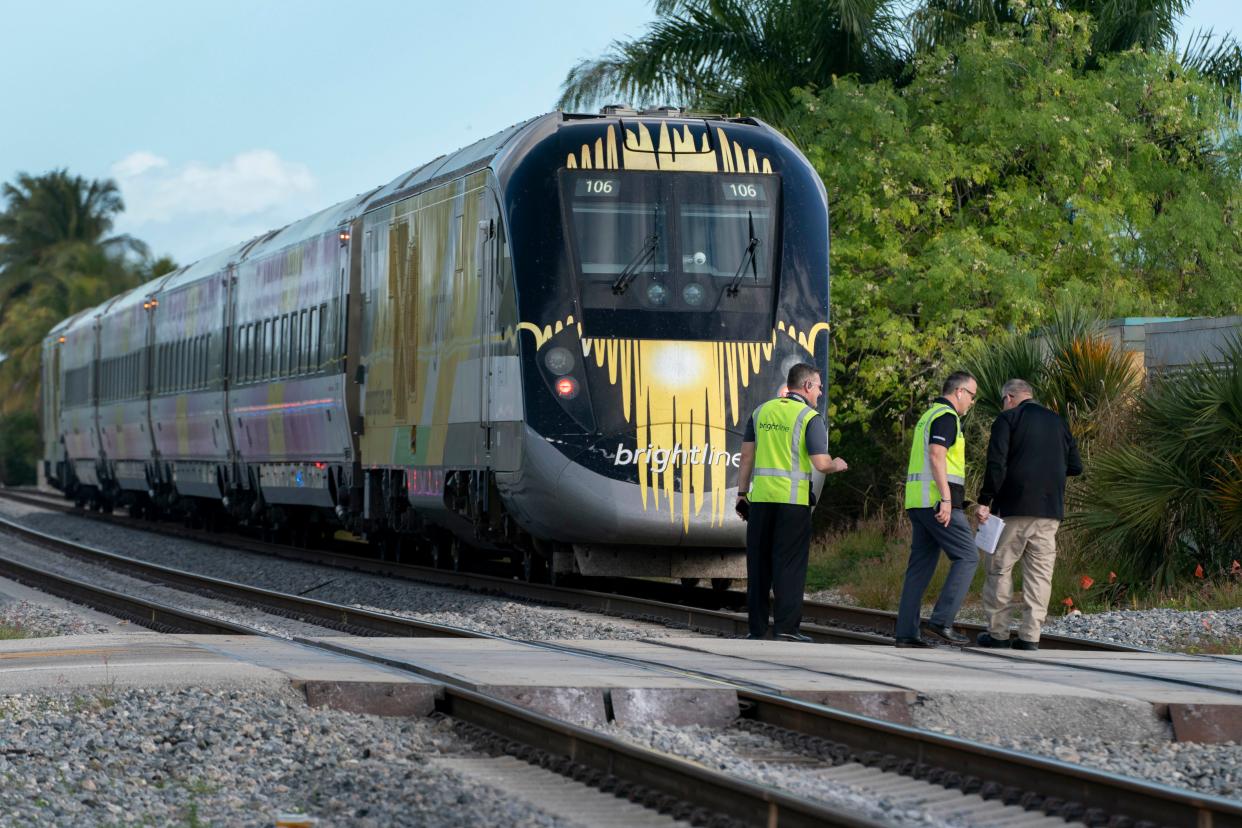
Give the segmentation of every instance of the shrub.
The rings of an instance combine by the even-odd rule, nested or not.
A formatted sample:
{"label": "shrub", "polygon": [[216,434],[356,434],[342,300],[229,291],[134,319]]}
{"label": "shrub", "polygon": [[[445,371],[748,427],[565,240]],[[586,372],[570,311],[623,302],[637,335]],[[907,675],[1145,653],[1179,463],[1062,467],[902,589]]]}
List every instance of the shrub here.
{"label": "shrub", "polygon": [[1242,376],[1242,341],[1235,340],[1226,347],[1222,367],[1204,361],[1181,373],[1153,379],[1142,397],[1130,444],[1115,447],[1094,458],[1087,483],[1070,521],[1081,529],[1089,550],[1098,558],[1113,561],[1133,577],[1150,579],[1159,590],[1198,571],[1225,571],[1242,553],[1242,530],[1238,506],[1242,499]]}
{"label": "shrub", "polygon": [[20,412],[0,417],[0,483],[11,486],[18,485],[30,485],[36,483],[36,466],[39,449],[38,417],[32,412]]}

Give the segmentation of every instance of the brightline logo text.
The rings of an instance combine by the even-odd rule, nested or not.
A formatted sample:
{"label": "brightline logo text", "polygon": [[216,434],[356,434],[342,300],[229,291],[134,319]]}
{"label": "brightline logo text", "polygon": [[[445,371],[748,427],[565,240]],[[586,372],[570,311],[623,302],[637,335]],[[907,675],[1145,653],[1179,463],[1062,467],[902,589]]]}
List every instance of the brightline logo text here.
{"label": "brightline logo text", "polygon": [[656,473],[663,473],[669,466],[677,463],[695,465],[716,465],[722,463],[735,468],[740,465],[740,453],[734,453],[702,446],[696,446],[690,449],[683,448],[678,442],[672,449],[654,447],[650,444],[645,448],[632,450],[619,443],[614,458],[614,466],[629,465],[637,465],[645,461]]}

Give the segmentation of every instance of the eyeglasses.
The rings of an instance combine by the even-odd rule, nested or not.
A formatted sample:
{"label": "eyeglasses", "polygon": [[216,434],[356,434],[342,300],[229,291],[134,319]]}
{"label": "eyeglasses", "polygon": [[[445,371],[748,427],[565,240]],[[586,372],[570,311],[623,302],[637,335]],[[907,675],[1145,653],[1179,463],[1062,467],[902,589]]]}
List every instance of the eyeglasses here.
{"label": "eyeglasses", "polygon": [[972,401],[976,397],[977,393],[976,391],[973,391],[963,386],[958,388],[959,391],[963,391],[970,395]]}
{"label": "eyeglasses", "polygon": [[815,390],[819,390],[823,388],[822,382],[817,384],[812,385],[811,383],[806,383],[804,387],[808,389],[813,391]]}

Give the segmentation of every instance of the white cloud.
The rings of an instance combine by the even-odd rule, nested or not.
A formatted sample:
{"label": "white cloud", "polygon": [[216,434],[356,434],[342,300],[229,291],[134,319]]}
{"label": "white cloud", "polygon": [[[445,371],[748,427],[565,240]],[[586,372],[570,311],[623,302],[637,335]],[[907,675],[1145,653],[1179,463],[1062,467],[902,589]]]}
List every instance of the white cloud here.
{"label": "white cloud", "polygon": [[122,191],[126,209],[118,221],[118,228],[148,242],[155,254],[170,253],[182,264],[311,213],[322,206],[314,196],[318,184],[307,166],[285,160],[271,150],[256,149],[242,152],[216,166],[194,160],[180,165],[149,151],[137,151],[113,164],[110,172]]}
{"label": "white cloud", "polygon": [[167,160],[150,152],[144,151],[137,151],[113,165],[112,170],[113,175],[119,178],[134,178],[152,169],[168,166]]}

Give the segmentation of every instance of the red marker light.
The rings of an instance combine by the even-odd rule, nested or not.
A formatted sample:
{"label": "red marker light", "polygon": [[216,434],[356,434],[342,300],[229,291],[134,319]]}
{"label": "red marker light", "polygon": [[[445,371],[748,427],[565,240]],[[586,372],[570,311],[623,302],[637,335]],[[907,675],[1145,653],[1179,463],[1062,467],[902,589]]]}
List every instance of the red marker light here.
{"label": "red marker light", "polygon": [[316,461],[314,465],[316,469],[323,469],[326,465],[322,462]]}
{"label": "red marker light", "polygon": [[554,388],[559,396],[564,399],[571,399],[577,396],[578,388],[578,383],[571,377],[562,377],[556,381]]}

